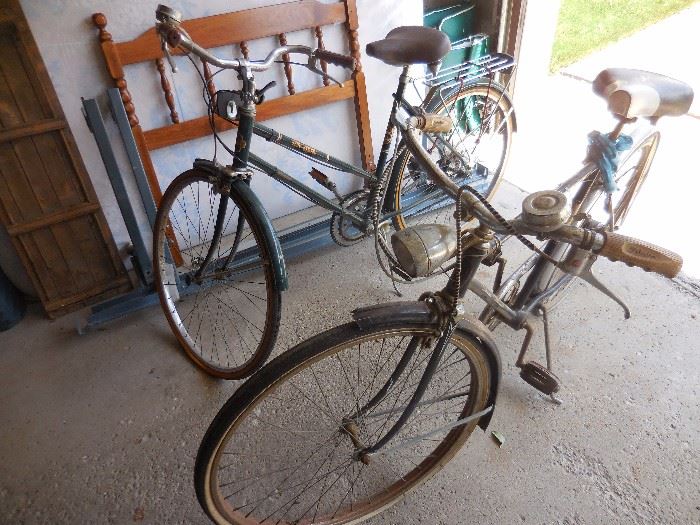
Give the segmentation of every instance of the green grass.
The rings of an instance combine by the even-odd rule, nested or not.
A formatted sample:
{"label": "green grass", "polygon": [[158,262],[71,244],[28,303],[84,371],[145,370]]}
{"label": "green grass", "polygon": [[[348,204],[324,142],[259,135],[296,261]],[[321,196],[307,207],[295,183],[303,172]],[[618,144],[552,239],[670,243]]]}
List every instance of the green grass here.
{"label": "green grass", "polygon": [[550,68],[553,73],[592,52],[620,39],[630,35],[693,4],[699,0],[562,0]]}

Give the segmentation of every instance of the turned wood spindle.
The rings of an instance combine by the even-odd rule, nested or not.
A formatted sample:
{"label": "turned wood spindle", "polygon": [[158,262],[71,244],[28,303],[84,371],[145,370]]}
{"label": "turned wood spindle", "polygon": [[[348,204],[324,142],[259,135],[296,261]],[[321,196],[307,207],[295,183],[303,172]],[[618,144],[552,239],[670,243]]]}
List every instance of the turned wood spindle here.
{"label": "turned wood spindle", "polygon": [[95,13],[92,17],[93,24],[99,29],[99,38],[107,64],[109,72],[119,90],[128,118],[131,127],[135,127],[139,125],[139,120],[135,113],[135,107],[132,101],[132,96],[128,90],[127,83],[124,77],[124,72],[111,35],[106,29],[107,19],[105,15],[101,13]]}
{"label": "turned wood spindle", "polygon": [[[282,57],[284,64],[284,69],[287,80],[288,93],[291,95],[295,95],[295,89],[292,77],[292,69],[290,63],[290,58],[288,53],[284,53]],[[287,46],[287,41],[285,33],[278,34],[280,46]]]}
{"label": "turned wood spindle", "polygon": [[240,41],[239,46],[244,58],[249,61],[249,48],[246,41]]}
{"label": "turned wood spindle", "polygon": [[[326,48],[323,41],[323,34],[321,26],[315,26],[315,34],[317,41],[317,47],[322,50]],[[324,60],[320,60],[321,69],[324,72],[323,81],[324,86],[330,86],[330,81],[327,75],[327,62]]]}
{"label": "turned wood spindle", "polygon": [[355,29],[349,29],[349,40],[350,52],[351,56],[355,59],[355,72],[360,72],[362,69],[360,58],[360,50],[361,48],[359,42],[358,31]]}
{"label": "turned wood spindle", "polygon": [[168,79],[166,75],[165,66],[163,58],[157,58],[155,62],[158,71],[160,75],[161,85],[164,93],[164,97],[170,111],[170,118],[172,122],[176,124],[180,122],[178,113],[175,108],[175,102],[173,93]]}
{"label": "turned wood spindle", "polygon": [[216,93],[216,88],[212,76],[211,70],[208,63],[202,59],[203,71],[203,75],[206,81],[206,85],[209,95],[213,101],[214,97],[215,99]]}

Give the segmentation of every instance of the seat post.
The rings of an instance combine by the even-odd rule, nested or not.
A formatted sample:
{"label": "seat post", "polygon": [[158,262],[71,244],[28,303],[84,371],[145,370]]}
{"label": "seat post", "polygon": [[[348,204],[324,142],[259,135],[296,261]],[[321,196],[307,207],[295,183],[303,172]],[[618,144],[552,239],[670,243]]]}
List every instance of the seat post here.
{"label": "seat post", "polygon": [[379,157],[377,164],[376,174],[378,178],[384,170],[394,132],[394,127],[393,120],[397,112],[409,78],[408,74],[409,70],[409,65],[402,67],[402,72],[399,79],[387,126]]}
{"label": "seat post", "polygon": [[619,137],[625,125],[637,119],[627,119],[623,117],[618,115],[613,115],[619,120],[615,127],[613,131],[609,134],[609,138],[614,141]]}

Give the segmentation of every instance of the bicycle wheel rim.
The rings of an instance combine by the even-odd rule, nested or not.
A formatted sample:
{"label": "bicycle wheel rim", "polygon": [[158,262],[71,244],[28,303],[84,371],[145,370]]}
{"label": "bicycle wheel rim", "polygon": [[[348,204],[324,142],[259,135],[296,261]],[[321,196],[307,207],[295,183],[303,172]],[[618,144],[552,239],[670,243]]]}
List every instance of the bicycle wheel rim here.
{"label": "bicycle wheel rim", "polygon": [[[452,131],[443,138],[455,147],[462,157],[460,161],[455,152],[444,146],[432,146],[439,166],[459,185],[469,185],[478,191],[486,198],[490,198],[497,190],[509,158],[513,132],[515,126],[512,104],[500,85],[496,84],[480,83],[454,90],[443,97],[436,95],[428,105],[427,111],[451,116],[453,123]],[[413,165],[410,153],[405,149],[399,154],[389,190],[391,211],[407,209],[394,218],[394,227],[399,230],[416,223],[432,223],[445,224],[452,223],[455,206],[453,198],[447,196],[441,189],[430,182],[420,168]]]}
{"label": "bicycle wheel rim", "polygon": [[[267,359],[275,341],[279,325],[281,298],[276,286],[267,247],[259,225],[245,197],[239,192],[242,188],[234,181],[227,199],[227,212],[223,222],[222,237],[206,270],[199,281],[195,277],[213,239],[217,212],[223,196],[217,187],[216,178],[197,170],[189,170],[175,179],[162,198],[156,220],[154,239],[154,274],[161,304],[171,329],[188,356],[201,368],[211,375],[228,379],[238,379],[249,375]],[[170,263],[171,250],[179,254],[183,261],[180,265]],[[234,254],[223,271],[224,260],[233,250]]]}
{"label": "bicycle wheel rim", "polygon": [[[361,500],[359,488],[350,498],[347,485],[335,487],[334,496],[328,495],[320,506],[328,504],[333,512],[325,512],[316,508],[314,513],[303,513],[307,507],[301,506],[302,515],[286,516],[269,515],[269,508],[252,518],[250,513],[259,511],[242,505],[244,497],[237,486],[232,486],[227,480],[235,478],[249,489],[254,482],[250,476],[250,470],[232,468],[231,457],[249,457],[251,453],[235,446],[237,441],[246,431],[246,419],[253,413],[259,422],[269,413],[263,404],[273,398],[277,403],[288,390],[282,388],[305,373],[309,379],[315,376],[309,371],[320,365],[327,365],[339,353],[350,348],[351,355],[358,350],[355,345],[366,345],[370,341],[388,337],[433,336],[433,328],[427,326],[384,329],[377,327],[368,333],[361,333],[350,325],[344,325],[318,336],[281,356],[268,365],[241,387],[222,410],[208,431],[197,458],[200,475],[198,498],[212,519],[218,523],[254,524],[261,523],[356,523],[377,513],[394,503],[410,490],[439,470],[461,447],[476,426],[476,421],[445,431],[443,438],[422,461],[405,473],[400,468],[393,483]],[[460,346],[459,351],[470,366],[473,395],[469,395],[460,411],[460,417],[480,410],[486,402],[489,384],[485,361],[477,348],[479,343],[460,332],[451,339]],[[295,481],[305,479],[301,470],[283,465],[289,457],[286,447],[279,439],[275,443],[275,454],[282,457],[271,460],[277,470],[282,464],[284,472],[293,470]],[[368,488],[368,478],[358,482],[362,463],[355,461],[350,480],[356,474],[354,486]],[[257,429],[253,433],[259,457],[267,452],[259,443],[265,433]],[[286,500],[306,503],[307,494],[293,494]],[[303,420],[309,428],[318,428],[318,423],[306,413]],[[221,486],[235,494],[236,500],[225,499]],[[339,335],[345,339],[325,347],[324,343]],[[373,459],[374,463],[362,468],[370,469],[385,464]],[[306,457],[300,448],[293,448],[291,453]],[[290,404],[295,404],[295,398],[283,397]],[[281,426],[290,420],[274,420]],[[313,408],[303,411],[314,412],[313,403],[305,402]],[[345,446],[351,440],[342,437]],[[268,496],[275,491],[262,491]],[[337,497],[342,499],[336,509]],[[288,417],[288,411],[278,412]],[[285,496],[284,489],[277,492]],[[329,480],[330,491],[334,490]]]}

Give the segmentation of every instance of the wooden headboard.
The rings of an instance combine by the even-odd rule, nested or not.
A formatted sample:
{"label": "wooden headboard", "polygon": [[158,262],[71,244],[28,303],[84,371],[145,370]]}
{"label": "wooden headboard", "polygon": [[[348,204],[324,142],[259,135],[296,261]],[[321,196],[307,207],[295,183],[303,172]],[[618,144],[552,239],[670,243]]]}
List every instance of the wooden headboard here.
{"label": "wooden headboard", "polygon": [[[328,4],[312,0],[302,0],[281,4],[256,8],[183,21],[182,25],[196,43],[205,48],[214,48],[229,45],[237,45],[241,55],[248,58],[248,43],[255,39],[276,36],[281,46],[286,44],[286,33],[303,30],[311,30],[317,46],[323,48],[323,26],[342,23],[346,26],[349,48],[356,65],[351,77],[342,86],[332,85],[327,78],[323,78],[323,87],[296,92],[288,56],[283,57],[288,96],[264,102],[257,107],[257,120],[266,120],[350,98],[354,100],[361,159],[365,169],[373,169],[373,153],[364,74],[361,67],[358,34],[358,20],[355,0],[345,0]],[[109,73],[121,95],[144,167],[154,199],[159,203],[162,193],[151,157],[151,151],[206,136],[212,133],[208,116],[203,116],[183,121],[177,113],[173,93],[167,76],[160,41],[153,27],[131,41],[115,42],[107,29],[107,17],[101,13],[95,13],[92,18],[99,31],[99,39]],[[142,130],[125,76],[124,66],[153,61],[155,75],[159,75],[163,94],[164,110],[169,113],[170,125],[147,130]],[[208,89],[212,95],[216,90],[208,65],[203,63],[203,75],[208,81]],[[217,131],[231,129],[234,125],[216,116]],[[322,63],[322,68],[326,72],[326,64]]]}

